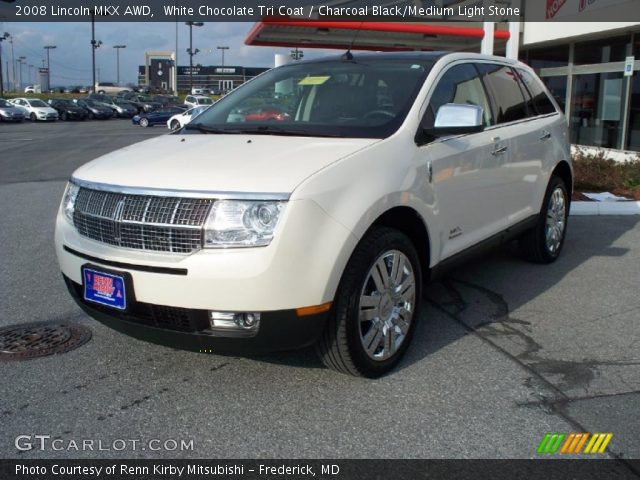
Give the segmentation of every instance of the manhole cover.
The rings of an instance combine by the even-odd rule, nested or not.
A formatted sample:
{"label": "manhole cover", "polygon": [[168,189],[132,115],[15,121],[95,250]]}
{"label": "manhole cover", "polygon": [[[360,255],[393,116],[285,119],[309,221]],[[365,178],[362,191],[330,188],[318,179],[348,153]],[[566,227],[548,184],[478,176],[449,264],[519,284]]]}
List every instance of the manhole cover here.
{"label": "manhole cover", "polygon": [[86,343],[91,337],[91,330],[79,325],[67,323],[58,323],[40,322],[0,328],[0,361],[23,360],[55,354],[68,352]]}

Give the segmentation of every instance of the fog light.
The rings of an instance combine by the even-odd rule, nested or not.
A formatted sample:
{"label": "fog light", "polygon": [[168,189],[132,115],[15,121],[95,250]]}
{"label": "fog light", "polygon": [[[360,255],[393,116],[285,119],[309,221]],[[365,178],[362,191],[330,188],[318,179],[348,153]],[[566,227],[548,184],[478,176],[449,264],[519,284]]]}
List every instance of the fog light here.
{"label": "fog light", "polygon": [[255,336],[259,330],[261,314],[256,312],[225,312],[209,311],[210,329],[212,333],[218,336]]}

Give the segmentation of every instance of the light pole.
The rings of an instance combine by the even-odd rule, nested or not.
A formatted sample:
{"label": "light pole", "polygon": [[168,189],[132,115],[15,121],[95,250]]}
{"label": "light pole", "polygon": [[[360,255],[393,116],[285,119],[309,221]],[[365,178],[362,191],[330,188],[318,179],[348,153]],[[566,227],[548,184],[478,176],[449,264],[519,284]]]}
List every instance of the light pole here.
{"label": "light pole", "polygon": [[297,60],[296,61],[301,59],[304,57],[304,53],[296,47],[290,51],[290,54],[293,60]]}
{"label": "light pole", "polygon": [[199,52],[199,49],[193,49],[193,27],[200,27],[205,24],[202,22],[197,22],[189,21],[184,23],[189,26],[190,40],[190,45],[186,52],[189,54],[190,59],[190,63],[189,78],[190,88],[189,93],[192,94],[193,90],[193,56]]}
{"label": "light pole", "polygon": [[226,46],[217,46],[217,49],[222,51],[221,52],[222,56],[221,61],[221,67],[224,68],[224,60],[225,50],[229,50],[230,47]]}
{"label": "light pole", "polygon": [[51,78],[50,73],[50,50],[57,48],[55,45],[48,45],[43,47],[46,50],[47,54],[47,89],[51,89],[51,85],[50,78]]}
{"label": "light pole", "polygon": [[121,83],[120,82],[119,75],[119,53],[120,49],[126,48],[126,45],[116,45],[112,47],[115,49],[116,49],[117,63],[117,84]]}
{"label": "light pole", "polygon": [[[2,72],[2,60],[1,56],[2,52],[2,41],[6,40],[10,37],[10,33],[6,32],[1,36],[0,37],[0,96],[1,98],[4,94],[4,84]],[[8,74],[7,76],[7,84],[8,84]],[[7,85],[7,89],[8,89],[8,85]]]}
{"label": "light pole", "polygon": [[22,65],[27,63],[26,62],[26,57],[22,56],[19,56],[17,60],[20,66],[19,67],[19,90],[22,90],[23,79],[22,70]]}
{"label": "light pole", "polygon": [[92,77],[93,81],[92,88],[93,93],[96,93],[96,74],[95,57],[96,49],[103,45],[101,40],[96,41],[95,36],[95,8],[91,10],[92,39],[90,43],[92,47]]}

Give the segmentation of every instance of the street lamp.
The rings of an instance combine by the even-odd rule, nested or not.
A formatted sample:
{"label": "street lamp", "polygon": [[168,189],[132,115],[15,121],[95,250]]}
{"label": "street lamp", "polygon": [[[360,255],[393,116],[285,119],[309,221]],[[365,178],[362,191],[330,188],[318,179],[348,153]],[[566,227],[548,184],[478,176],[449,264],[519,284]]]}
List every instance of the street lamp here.
{"label": "street lamp", "polygon": [[44,48],[47,52],[47,89],[51,89],[50,74],[50,60],[49,55],[50,57],[50,50],[53,49],[58,48],[54,45],[46,45],[48,46],[44,46]]}
{"label": "street lamp", "polygon": [[117,84],[121,83],[120,82],[119,75],[119,53],[120,49],[126,48],[126,45],[116,45],[112,47],[115,49],[116,49],[117,59]]}
{"label": "street lamp", "polygon": [[95,36],[95,15],[96,13],[95,8],[91,10],[92,37],[91,41],[92,51],[92,77],[93,81],[92,88],[93,93],[96,93],[96,76],[95,55],[96,49],[103,45],[101,40],[96,41]]}
{"label": "street lamp", "polygon": [[[2,44],[1,42],[10,38],[10,34],[8,32],[4,32],[4,33],[0,38],[0,96],[1,98],[4,94],[4,85],[2,73],[2,59],[1,55],[2,53]],[[8,77],[7,79],[7,85],[8,83]]]}
{"label": "street lamp", "polygon": [[226,46],[217,46],[217,49],[222,51],[221,52],[222,56],[222,60],[221,67],[224,68],[224,58],[225,50],[229,50],[230,47]]}
{"label": "street lamp", "polygon": [[26,57],[24,56],[20,56],[16,61],[20,64],[19,71],[19,90],[23,89],[22,88],[23,83],[22,66],[27,63],[26,62]]}
{"label": "street lamp", "polygon": [[187,51],[188,55],[189,53],[190,61],[189,80],[190,88],[189,93],[191,94],[193,91],[193,56],[199,52],[199,49],[193,49],[193,27],[200,27],[205,24],[202,22],[197,22],[189,21],[184,23],[189,26],[190,40],[190,45]]}
{"label": "street lamp", "polygon": [[296,61],[301,59],[304,57],[304,53],[296,47],[290,51],[291,58]]}

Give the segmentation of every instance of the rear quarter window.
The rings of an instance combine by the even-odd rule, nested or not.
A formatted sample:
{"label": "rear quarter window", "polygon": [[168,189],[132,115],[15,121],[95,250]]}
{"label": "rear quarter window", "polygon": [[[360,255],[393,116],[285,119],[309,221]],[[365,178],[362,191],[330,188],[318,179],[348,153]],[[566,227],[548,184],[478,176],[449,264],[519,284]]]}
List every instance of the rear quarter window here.
{"label": "rear quarter window", "polygon": [[494,101],[495,107],[496,120],[498,124],[507,123],[525,119],[529,116],[528,106],[527,101],[521,88],[519,80],[515,72],[508,66],[496,64],[483,64],[476,65],[480,72],[481,76],[491,95]]}
{"label": "rear quarter window", "polygon": [[530,109],[539,115],[543,115],[557,112],[554,106],[547,93],[538,80],[531,74],[527,71],[522,69],[516,69],[524,87],[530,96]]}

